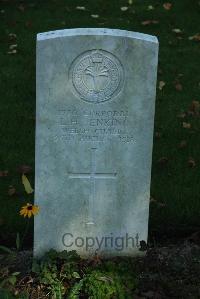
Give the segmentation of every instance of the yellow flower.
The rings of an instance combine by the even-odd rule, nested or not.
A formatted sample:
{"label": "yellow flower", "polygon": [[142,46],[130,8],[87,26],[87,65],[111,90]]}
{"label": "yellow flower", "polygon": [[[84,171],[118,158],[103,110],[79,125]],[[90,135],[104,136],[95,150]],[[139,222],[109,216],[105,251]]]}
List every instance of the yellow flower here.
{"label": "yellow flower", "polygon": [[33,214],[35,216],[39,211],[39,207],[36,205],[34,205],[27,203],[26,206],[23,206],[20,211],[20,215],[26,217],[30,218]]}

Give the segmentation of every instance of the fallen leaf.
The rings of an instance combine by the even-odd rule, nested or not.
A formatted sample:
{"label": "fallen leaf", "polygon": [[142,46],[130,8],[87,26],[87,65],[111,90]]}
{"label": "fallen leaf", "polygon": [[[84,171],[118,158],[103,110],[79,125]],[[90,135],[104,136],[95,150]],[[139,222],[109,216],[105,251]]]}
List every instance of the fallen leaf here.
{"label": "fallen leaf", "polygon": [[18,170],[19,173],[24,174],[30,173],[32,170],[32,168],[28,165],[20,165],[17,170]]}
{"label": "fallen leaf", "polygon": [[17,48],[17,44],[13,44],[9,46],[9,49],[12,50]]}
{"label": "fallen leaf", "polygon": [[178,118],[182,118],[182,119],[186,117],[186,113],[184,112],[181,113],[177,115]]}
{"label": "fallen leaf", "polygon": [[191,112],[196,115],[199,115],[200,109],[200,102],[198,101],[192,101],[192,103],[190,107],[189,112]]}
{"label": "fallen leaf", "polygon": [[23,12],[25,11],[25,8],[21,3],[18,7],[19,10]]}
{"label": "fallen leaf", "polygon": [[188,239],[188,240],[197,244],[200,245],[200,231],[193,233],[192,234]]}
{"label": "fallen leaf", "polygon": [[95,254],[92,259],[92,263],[95,265],[102,264],[102,257],[99,255]]}
{"label": "fallen leaf", "polygon": [[198,33],[193,36],[191,36],[188,38],[189,40],[200,41],[200,33]]}
{"label": "fallen leaf", "polygon": [[32,27],[32,22],[31,21],[27,21],[25,24],[26,27],[28,28]]}
{"label": "fallen leaf", "polygon": [[34,190],[33,190],[27,177],[23,174],[22,177],[22,184],[24,185],[25,191],[29,194],[33,193]]}
{"label": "fallen leaf", "polygon": [[195,161],[191,156],[188,160],[188,166],[192,168],[194,168],[196,166],[196,162]]}
{"label": "fallen leaf", "polygon": [[99,15],[95,14],[97,15],[93,14],[90,16],[93,18],[99,18]]}
{"label": "fallen leaf", "polygon": [[183,32],[179,29],[177,28],[173,29],[172,28],[172,32],[179,34]]}
{"label": "fallen leaf", "polygon": [[146,20],[140,23],[143,25],[147,25],[151,24],[151,20]]}
{"label": "fallen leaf", "polygon": [[187,145],[187,141],[186,140],[182,140],[179,145],[178,147],[181,148],[185,148]]}
{"label": "fallen leaf", "polygon": [[190,129],[191,128],[191,124],[186,122],[183,122],[182,124],[183,128]]}
{"label": "fallen leaf", "polygon": [[87,9],[83,6],[77,6],[76,9],[79,10],[83,10],[83,11]]}
{"label": "fallen leaf", "polygon": [[183,89],[182,84],[178,83],[177,84],[176,82],[175,87],[177,91],[182,91]]}
{"label": "fallen leaf", "polygon": [[159,139],[162,137],[162,134],[159,132],[155,132],[155,136],[158,140]]}
{"label": "fallen leaf", "polygon": [[172,6],[172,4],[168,2],[163,4],[163,8],[166,10],[170,10]]}
{"label": "fallen leaf", "polygon": [[17,52],[17,50],[15,49],[12,50],[7,52],[9,54],[16,54]]}
{"label": "fallen leaf", "polygon": [[165,166],[168,162],[169,161],[167,157],[161,157],[160,159],[159,157],[158,163],[163,166]]}
{"label": "fallen leaf", "polygon": [[157,24],[160,22],[156,20],[146,20],[140,23],[145,26],[148,25],[153,24]]}
{"label": "fallen leaf", "polygon": [[12,185],[10,185],[8,191],[8,195],[11,196],[15,194],[16,192],[15,186],[14,188]]}
{"label": "fallen leaf", "polygon": [[8,176],[8,171],[7,170],[5,171],[0,171],[0,177],[4,177]]}
{"label": "fallen leaf", "polygon": [[123,12],[128,10],[128,7],[124,6],[125,7],[120,7],[121,11],[123,11]]}
{"label": "fallen leaf", "polygon": [[158,201],[156,200],[155,200],[152,196],[150,199],[150,203],[156,203]]}
{"label": "fallen leaf", "polygon": [[149,5],[148,8],[148,10],[154,10],[154,7],[151,5]]}
{"label": "fallen leaf", "polygon": [[18,38],[17,37],[17,35],[13,33],[9,33],[8,35],[11,40]]}
{"label": "fallen leaf", "polygon": [[160,81],[159,84],[159,90],[162,90],[163,88],[166,84],[164,81]]}

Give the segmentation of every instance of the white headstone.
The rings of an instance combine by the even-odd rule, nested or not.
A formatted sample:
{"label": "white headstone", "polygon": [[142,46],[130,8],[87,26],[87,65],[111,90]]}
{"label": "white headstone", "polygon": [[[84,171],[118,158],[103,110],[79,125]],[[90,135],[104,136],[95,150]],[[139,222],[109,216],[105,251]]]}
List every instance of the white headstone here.
{"label": "white headstone", "polygon": [[34,240],[34,252],[37,257],[52,248],[59,250],[76,250],[80,255],[85,257],[96,254],[104,256],[131,255],[136,255],[140,253],[139,249],[140,241],[147,241],[148,229],[149,202],[154,114],[158,48],[157,38],[153,36],[121,30],[103,29],[71,29],[37,34],[37,100],[35,198],[35,202],[40,208],[40,214],[35,217]]}

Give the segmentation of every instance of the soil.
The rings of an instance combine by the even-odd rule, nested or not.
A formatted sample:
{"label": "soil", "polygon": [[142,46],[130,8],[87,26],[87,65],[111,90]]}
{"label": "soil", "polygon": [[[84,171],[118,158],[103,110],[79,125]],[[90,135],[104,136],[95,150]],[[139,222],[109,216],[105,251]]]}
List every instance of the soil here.
{"label": "soil", "polygon": [[[175,244],[160,245],[149,247],[144,258],[132,258],[130,262],[135,266],[136,275],[138,278],[138,284],[136,289],[133,294],[133,299],[146,299],[150,298],[157,299],[173,298],[184,299],[188,298],[195,299],[200,298],[200,252],[199,235],[197,234],[192,236],[190,240],[182,240]],[[2,270],[5,267],[9,268],[9,272],[19,271],[21,273],[20,280],[18,283],[18,288],[23,288],[25,284],[29,284],[30,299],[36,298],[34,295],[39,286],[35,285],[34,280],[31,276],[32,251],[22,251],[17,254],[11,255],[0,254],[0,266]],[[47,298],[49,297],[44,297],[40,296],[40,298]]]}

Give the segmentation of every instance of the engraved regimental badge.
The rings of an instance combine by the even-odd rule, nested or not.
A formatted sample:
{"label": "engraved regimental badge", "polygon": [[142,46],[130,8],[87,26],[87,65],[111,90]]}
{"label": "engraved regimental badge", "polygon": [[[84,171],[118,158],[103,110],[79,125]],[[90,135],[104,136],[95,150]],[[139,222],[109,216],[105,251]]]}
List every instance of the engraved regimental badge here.
{"label": "engraved regimental badge", "polygon": [[124,79],[124,71],[122,65],[116,56],[106,51],[102,50],[92,50],[83,53],[74,60],[70,69],[70,76],[72,83],[72,85],[76,93],[82,100],[93,103],[99,103],[107,101],[114,97],[119,93],[122,88]]}

